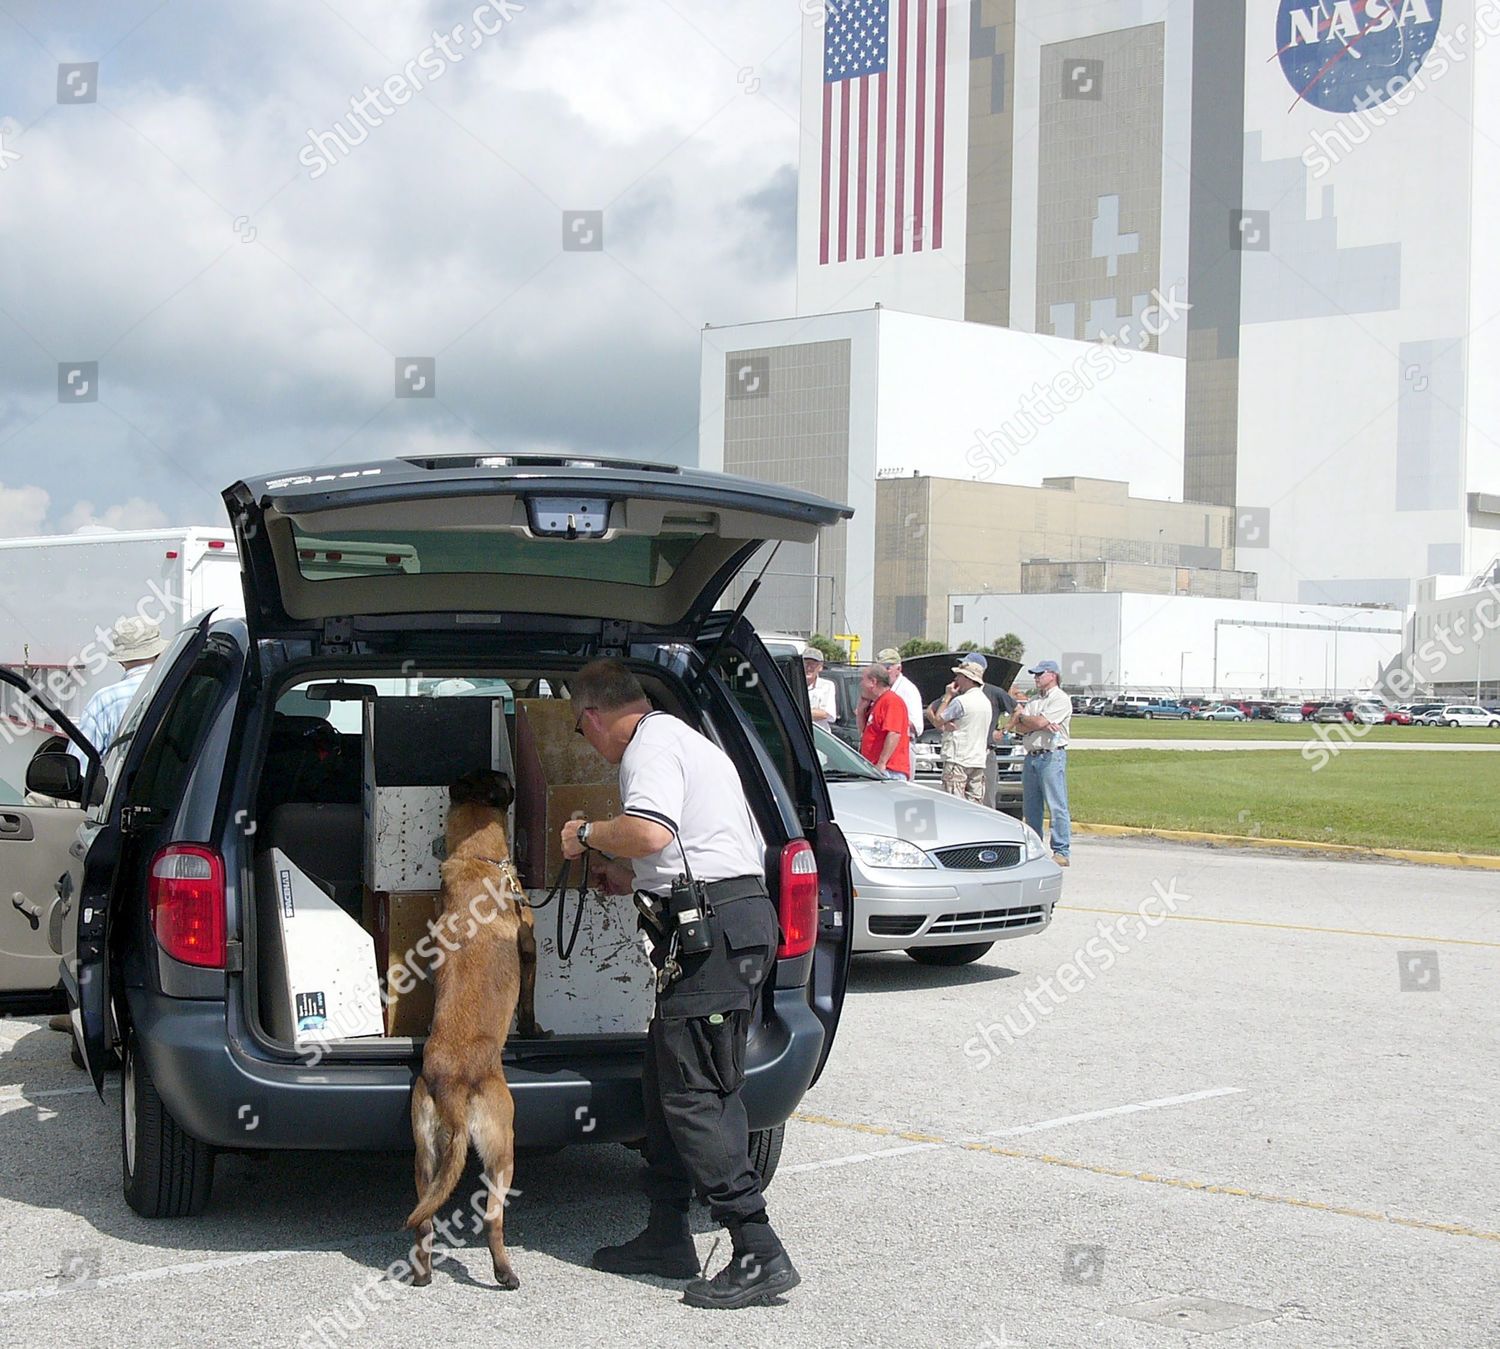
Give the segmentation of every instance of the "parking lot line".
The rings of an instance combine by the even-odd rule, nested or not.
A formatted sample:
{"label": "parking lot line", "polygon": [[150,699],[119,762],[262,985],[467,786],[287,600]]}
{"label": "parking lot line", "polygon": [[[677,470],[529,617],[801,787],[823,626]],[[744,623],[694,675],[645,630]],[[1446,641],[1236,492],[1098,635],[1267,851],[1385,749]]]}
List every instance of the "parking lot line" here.
{"label": "parking lot line", "polygon": [[[992,1144],[981,1139],[934,1139],[931,1135],[798,1112],[792,1119],[831,1128],[897,1138],[919,1137],[969,1151],[1065,1168],[1115,1178],[1216,1195],[1222,1195],[1444,1234],[1500,1243],[1500,1233],[1459,1223],[1395,1215],[1325,1202],[1260,1192],[1241,1187],[1181,1177],[1121,1169],[1073,1159]],[[852,1163],[928,1150],[924,1148],[896,1148],[852,1155],[846,1159],[832,1159]],[[788,1172],[823,1164],[805,1164],[800,1168],[786,1168]]]}
{"label": "parking lot line", "polygon": [[[1343,929],[1252,920],[1221,918],[1198,915],[1164,914],[1165,921],[1180,921],[1252,927],[1332,935],[1349,935],[1426,944],[1453,944],[1496,949],[1500,949],[1500,942],[1428,936],[1416,936],[1365,930]],[[1135,910],[1120,910],[1058,904],[1056,909],[1122,916],[1138,916]]]}
{"label": "parking lot line", "polygon": [[858,1164],[868,1161],[877,1160],[923,1151],[937,1149],[949,1146],[947,1141],[934,1141],[909,1144],[898,1147],[797,1164],[778,1168],[777,1175],[787,1175]]}
{"label": "parking lot line", "polygon": [[322,1251],[312,1248],[301,1250],[279,1250],[254,1252],[214,1259],[147,1268],[88,1281],[86,1285],[56,1283],[30,1288],[0,1291],[0,1305],[39,1300],[85,1289],[108,1288],[155,1281],[237,1267],[272,1262],[323,1253],[338,1254],[337,1250]]}
{"label": "parking lot line", "polygon": [[1010,1137],[1036,1132],[1055,1127],[1155,1109],[1245,1092],[1243,1087],[1222,1087],[1142,1102],[1133,1103],[996,1130],[988,1131],[984,1137]]}

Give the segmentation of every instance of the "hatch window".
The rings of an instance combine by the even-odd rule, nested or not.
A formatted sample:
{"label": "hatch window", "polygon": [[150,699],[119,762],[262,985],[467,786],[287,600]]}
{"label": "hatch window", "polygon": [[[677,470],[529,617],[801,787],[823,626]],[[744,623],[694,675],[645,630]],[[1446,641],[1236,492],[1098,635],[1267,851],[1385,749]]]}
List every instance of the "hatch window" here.
{"label": "hatch window", "polygon": [[536,538],[508,530],[346,531],[334,536],[324,532],[314,536],[292,524],[298,570],[304,579],[315,582],[360,577],[411,575],[478,574],[568,578],[591,581],[604,581],[654,588],[666,584],[705,535],[695,532],[673,533],[662,536],[621,534],[605,539]]}

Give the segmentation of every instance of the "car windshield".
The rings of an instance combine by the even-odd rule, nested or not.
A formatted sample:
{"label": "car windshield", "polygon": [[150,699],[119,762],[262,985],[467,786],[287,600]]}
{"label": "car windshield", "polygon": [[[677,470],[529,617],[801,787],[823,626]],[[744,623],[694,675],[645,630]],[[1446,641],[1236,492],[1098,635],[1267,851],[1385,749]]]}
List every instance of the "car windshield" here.
{"label": "car windshield", "polygon": [[829,781],[844,781],[860,779],[886,780],[869,762],[826,729],[814,726],[815,749],[825,776]]}

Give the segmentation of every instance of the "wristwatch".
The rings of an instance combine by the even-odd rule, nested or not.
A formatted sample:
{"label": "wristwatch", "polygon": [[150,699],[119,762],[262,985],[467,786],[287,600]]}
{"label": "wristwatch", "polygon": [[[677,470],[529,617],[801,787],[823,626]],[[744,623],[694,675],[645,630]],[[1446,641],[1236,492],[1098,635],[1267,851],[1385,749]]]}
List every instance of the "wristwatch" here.
{"label": "wristwatch", "polygon": [[588,849],[588,838],[590,827],[590,822],[586,821],[580,826],[576,836],[578,844],[584,849]]}

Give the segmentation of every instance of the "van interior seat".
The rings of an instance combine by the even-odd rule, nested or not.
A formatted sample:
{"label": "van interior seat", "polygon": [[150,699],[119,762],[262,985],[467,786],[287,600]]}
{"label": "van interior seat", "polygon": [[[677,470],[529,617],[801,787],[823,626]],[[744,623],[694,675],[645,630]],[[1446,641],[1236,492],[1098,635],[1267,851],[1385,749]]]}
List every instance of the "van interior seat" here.
{"label": "van interior seat", "polygon": [[256,832],[261,849],[278,848],[300,870],[321,886],[345,912],[358,920],[362,918],[364,856],[362,807],[357,804],[327,803],[287,803],[274,808],[265,826]]}
{"label": "van interior seat", "polygon": [[316,716],[289,715],[278,711],[273,719],[268,750],[261,772],[257,818],[268,819],[281,804],[289,802],[360,803],[363,764],[362,737],[341,734],[327,720]]}

